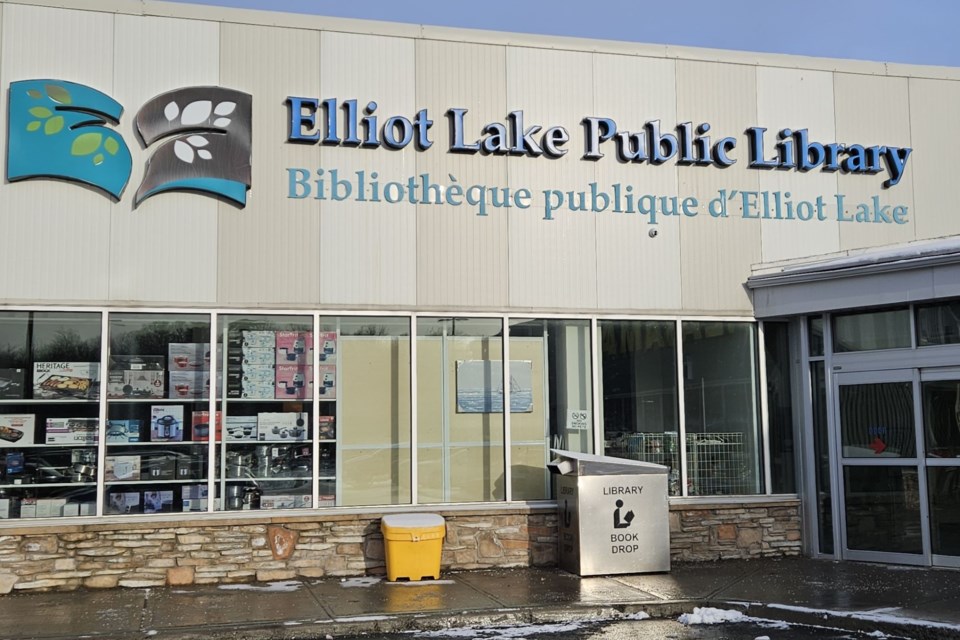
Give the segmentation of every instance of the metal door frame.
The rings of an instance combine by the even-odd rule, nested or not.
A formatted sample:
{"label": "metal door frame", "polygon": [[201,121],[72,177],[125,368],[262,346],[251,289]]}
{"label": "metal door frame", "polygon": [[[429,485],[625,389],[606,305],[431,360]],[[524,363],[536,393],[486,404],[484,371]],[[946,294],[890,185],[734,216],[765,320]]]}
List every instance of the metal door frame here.
{"label": "metal door frame", "polygon": [[[922,393],[922,382],[933,381],[955,380],[960,384],[960,367],[944,367],[942,368],[929,368],[919,370]],[[929,541],[931,549],[931,561],[934,566],[960,568],[960,555],[948,555],[936,554],[932,552],[932,530],[929,525],[931,516],[927,515]],[[923,468],[925,485],[927,480],[926,469],[933,468],[954,467],[960,469],[960,458],[931,458],[925,455],[926,451],[924,446]],[[920,418],[921,438],[925,440],[923,420],[922,414]],[[924,502],[929,513],[930,498],[929,493],[924,497]],[[918,399],[922,407],[922,394]]]}

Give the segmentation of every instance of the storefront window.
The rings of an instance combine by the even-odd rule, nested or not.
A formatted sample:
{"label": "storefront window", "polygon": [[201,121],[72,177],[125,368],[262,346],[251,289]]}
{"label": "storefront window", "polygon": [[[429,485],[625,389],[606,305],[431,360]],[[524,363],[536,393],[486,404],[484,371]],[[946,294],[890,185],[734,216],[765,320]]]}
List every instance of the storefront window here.
{"label": "storefront window", "polygon": [[953,301],[919,306],[916,310],[917,340],[919,346],[954,344],[960,343],[960,301]]}
{"label": "storefront window", "polygon": [[[410,319],[383,317],[342,317],[337,319],[321,318],[321,340],[324,347],[319,378],[325,378],[327,372],[337,371],[338,379],[336,394],[339,411],[334,429],[321,424],[323,447],[340,445],[341,504],[347,506],[385,504],[409,504],[411,496]],[[333,409],[334,403],[321,402],[321,407]]]}
{"label": "storefront window", "polygon": [[911,344],[909,308],[835,315],[833,319],[833,337],[834,351],[838,353],[899,348],[909,348]]}
{"label": "storefront window", "polygon": [[789,335],[789,324],[781,322],[765,322],[763,326],[765,351],[767,406],[769,427],[772,492],[777,493],[796,493],[796,477],[794,451],[794,429],[791,376],[791,365]]}
{"label": "storefront window", "polygon": [[668,483],[670,495],[681,495],[680,464],[677,379],[676,323],[667,321],[641,321],[601,320],[598,324],[601,359],[601,388],[604,449],[606,455],[663,464],[669,467]]}
{"label": "storefront window", "polygon": [[549,498],[550,479],[545,466],[550,457],[550,448],[592,453],[593,430],[590,321],[584,320],[535,319],[510,321],[510,361],[512,498],[517,501]]}
{"label": "storefront window", "polygon": [[99,428],[101,317],[100,313],[9,312],[0,315],[0,463],[0,519],[39,518],[96,514],[96,469]]}
{"label": "storefront window", "polygon": [[810,364],[812,404],[813,439],[815,462],[815,476],[819,551],[824,554],[832,555],[834,551],[833,539],[834,535],[833,521],[831,474],[831,464],[829,448],[825,370],[824,362],[818,361]]}
{"label": "storefront window", "polygon": [[206,492],[208,457],[207,433],[198,417],[207,412],[211,388],[210,373],[210,328],[208,315],[142,314],[115,313],[110,315],[109,325],[110,347],[105,383],[107,401],[106,450],[104,461],[104,514],[166,513],[192,510],[198,485]]}
{"label": "storefront window", "polygon": [[496,501],[505,499],[505,485],[502,353],[502,321],[497,318],[418,318],[417,332],[418,454],[418,503],[431,503]]}
{"label": "storefront window", "polygon": [[824,355],[824,322],[822,316],[809,316],[808,321],[809,355],[812,357],[819,357]]}
{"label": "storefront window", "polygon": [[683,322],[683,377],[685,406],[688,495],[756,494],[762,492],[760,451],[758,432],[758,389],[756,369],[755,325],[747,323],[721,322]]}
{"label": "storefront window", "polygon": [[[334,445],[314,441],[313,402],[315,391],[322,388],[321,403],[333,402],[336,376],[314,371],[314,351],[318,348],[313,333],[313,318],[308,316],[256,315],[227,315],[219,317],[217,361],[223,371],[225,394],[220,400],[218,415],[212,422],[206,413],[194,417],[216,433],[215,488],[219,509],[228,510],[309,508],[313,506],[313,474],[316,467],[321,488],[320,499],[324,505],[335,502],[336,451]],[[197,497],[201,508],[206,496]],[[319,465],[313,465],[319,451]]]}

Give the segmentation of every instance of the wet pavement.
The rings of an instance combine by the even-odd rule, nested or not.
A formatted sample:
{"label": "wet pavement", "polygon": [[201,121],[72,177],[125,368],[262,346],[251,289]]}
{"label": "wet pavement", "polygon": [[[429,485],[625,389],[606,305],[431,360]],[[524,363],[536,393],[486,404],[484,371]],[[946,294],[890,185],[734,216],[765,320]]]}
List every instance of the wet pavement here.
{"label": "wet pavement", "polygon": [[[514,629],[508,636],[477,635],[472,637],[547,637],[557,632],[553,626],[576,622],[575,634],[555,638],[613,637],[608,635],[584,635],[590,628],[605,634],[619,625],[636,630],[634,637],[716,638],[767,635],[772,638],[807,637],[798,631],[763,632],[726,623],[724,633],[712,636],[707,627],[684,627],[676,622],[678,616],[703,606],[740,611],[751,617],[865,633],[878,632],[906,638],[960,638],[960,571],[792,558],[674,565],[670,573],[583,578],[554,569],[523,569],[449,573],[440,580],[415,583],[389,583],[379,577],[337,578],[256,584],[13,594],[0,597],[0,637],[8,640],[98,638],[212,639],[217,638],[340,638],[365,634],[385,636],[416,630],[415,636],[435,635],[452,628]],[[655,623],[679,630],[669,635],[644,635]],[[523,625],[547,625],[536,634],[523,636]],[[655,622],[629,620],[649,614]]]}

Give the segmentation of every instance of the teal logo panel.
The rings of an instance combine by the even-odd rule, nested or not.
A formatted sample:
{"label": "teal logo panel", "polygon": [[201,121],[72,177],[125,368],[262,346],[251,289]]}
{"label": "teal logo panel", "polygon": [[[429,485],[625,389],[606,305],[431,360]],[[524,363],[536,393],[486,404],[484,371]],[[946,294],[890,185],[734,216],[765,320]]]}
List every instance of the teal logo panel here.
{"label": "teal logo panel", "polygon": [[85,85],[57,80],[36,79],[11,83],[9,104],[7,178],[12,181],[34,178],[58,178],[93,186],[119,199],[130,178],[132,163],[130,150],[118,132],[103,125],[118,123],[124,108],[120,104],[105,94]]}

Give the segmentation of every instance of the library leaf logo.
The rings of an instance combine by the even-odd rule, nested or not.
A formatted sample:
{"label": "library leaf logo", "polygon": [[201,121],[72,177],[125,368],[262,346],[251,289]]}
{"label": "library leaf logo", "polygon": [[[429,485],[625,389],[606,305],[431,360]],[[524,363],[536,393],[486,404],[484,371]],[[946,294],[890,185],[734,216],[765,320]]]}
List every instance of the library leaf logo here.
{"label": "library leaf logo", "polygon": [[[59,80],[34,79],[10,83],[7,177],[10,182],[34,178],[56,178],[93,186],[119,200],[133,171],[131,152],[120,132],[110,126],[118,125],[124,108],[108,95],[85,85]],[[171,91],[155,97],[142,106],[135,118],[135,128],[146,147],[156,145],[156,150],[147,162],[143,179],[135,195],[135,205],[156,194],[169,191],[194,191],[225,198],[243,207],[251,184],[252,98],[249,94],[220,87],[189,87]]]}
{"label": "library leaf logo", "polygon": [[222,196],[244,207],[251,182],[251,95],[222,87],[191,87],[176,90],[157,96],[146,103],[136,115],[136,128],[147,147],[164,138],[170,138],[159,146],[147,163],[144,177],[134,199],[137,204],[155,194],[172,190],[192,190]]}
{"label": "library leaf logo", "polygon": [[37,79],[11,83],[9,104],[7,178],[12,181],[34,178],[55,178],[82,183],[98,188],[118,200],[131,176],[132,160],[130,152],[120,133],[103,125],[118,123],[124,108],[109,96],[87,86],[70,82]]}

